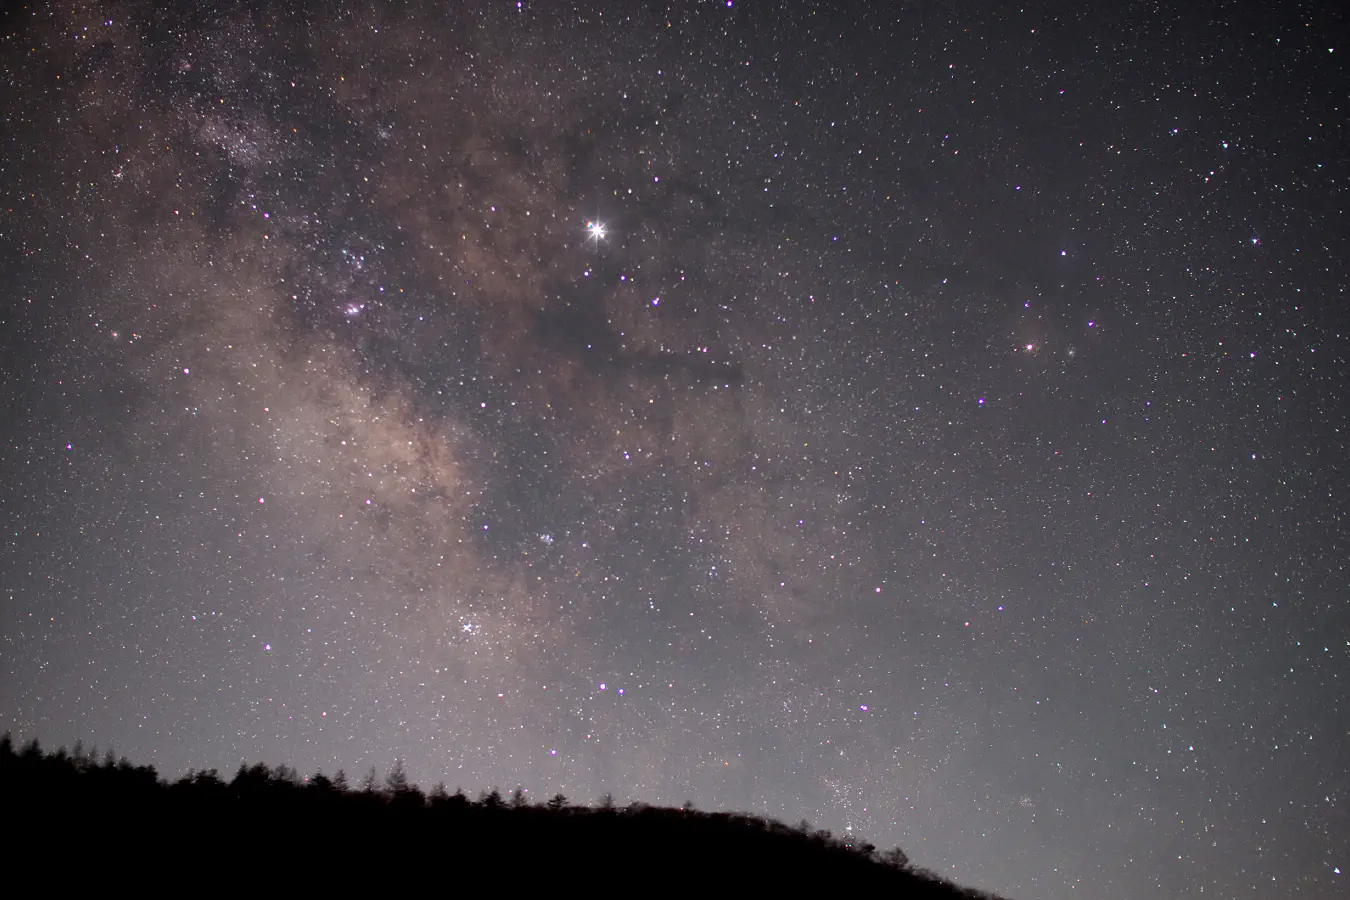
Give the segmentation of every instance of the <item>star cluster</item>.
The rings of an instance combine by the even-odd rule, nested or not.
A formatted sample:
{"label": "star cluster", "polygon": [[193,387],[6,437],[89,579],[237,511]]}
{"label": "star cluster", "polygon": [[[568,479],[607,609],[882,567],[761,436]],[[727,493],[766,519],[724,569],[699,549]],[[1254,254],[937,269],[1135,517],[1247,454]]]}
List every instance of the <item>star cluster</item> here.
{"label": "star cluster", "polygon": [[1019,897],[1340,896],[1350,823],[1343,779],[1350,655],[1346,530],[1347,358],[1344,72],[1332,13],[1191,9],[898,5],[856,14],[822,5],[480,2],[356,6],[84,4],[7,13],[0,45],[0,512],[0,726],[55,746],[82,738],[173,774],[248,760],[351,773],[403,759],[414,781],[753,811],[857,834],[962,882]]}

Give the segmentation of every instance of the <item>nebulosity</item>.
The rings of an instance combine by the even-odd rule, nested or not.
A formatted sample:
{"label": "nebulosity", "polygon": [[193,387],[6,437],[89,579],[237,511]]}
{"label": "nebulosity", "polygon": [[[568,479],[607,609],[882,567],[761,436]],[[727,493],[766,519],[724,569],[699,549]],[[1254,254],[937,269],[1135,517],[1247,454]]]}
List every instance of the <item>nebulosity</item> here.
{"label": "nebulosity", "polygon": [[[263,3],[170,12],[130,3],[47,12],[7,24],[4,161],[5,387],[3,637],[10,658],[0,717],[23,736],[105,743],[166,773],[249,760],[353,772],[403,759],[415,781],[753,810],[853,831],[959,878],[1013,894],[1065,896],[1092,881],[1107,895],[1237,889],[1232,847],[1275,846],[1261,877],[1326,862],[1339,828],[1322,750],[1338,732],[1294,710],[1269,718],[1286,675],[1317,697],[1345,658],[1333,611],[1337,466],[1338,414],[1308,397],[1337,395],[1338,332],[1268,239],[1225,242],[1252,169],[1226,152],[1274,133],[1259,109],[1211,117],[1195,139],[1102,109],[1144,108],[1128,78],[1074,79],[1073,29],[984,10],[968,24],[910,10],[871,25],[819,10],[770,15],[720,3],[676,9],[468,2],[302,12]],[[1292,805],[1262,805],[1242,771],[1276,771],[1301,734],[1299,772],[1277,782],[1325,827],[1291,827]],[[1320,251],[1301,241],[1302,272],[1336,272],[1334,228]],[[1290,216],[1288,196],[1245,203]],[[1178,116],[1209,105],[1166,94]],[[1303,162],[1271,137],[1270,158]]]}
{"label": "nebulosity", "polygon": [[[761,375],[750,381],[757,311],[735,309],[754,236],[726,234],[717,248],[660,233],[707,229],[726,214],[715,200],[660,183],[684,137],[660,132],[667,90],[633,80],[633,97],[598,97],[575,67],[520,61],[478,69],[433,64],[423,23],[317,23],[307,31],[308,61],[285,63],[299,25],[229,18],[153,32],[129,86],[87,81],[115,158],[89,170],[99,195],[71,239],[96,242],[87,306],[138,342],[95,348],[92,364],[136,387],[121,434],[130,468],[154,468],[158,491],[182,498],[159,555],[226,559],[235,576],[214,584],[210,567],[181,573],[212,598],[189,614],[219,617],[215,602],[296,633],[297,677],[315,665],[353,711],[372,700],[398,710],[410,741],[450,749],[463,739],[436,721],[443,714],[495,739],[481,766],[518,765],[570,735],[573,759],[600,730],[593,685],[622,671],[632,715],[611,740],[632,749],[682,715],[719,717],[737,692],[723,658],[730,635],[771,643],[807,611],[762,586],[806,552],[788,529],[770,524],[775,464],[754,415],[778,390]],[[648,752],[623,777],[648,785],[673,753]],[[313,717],[316,704],[302,682],[285,721]],[[598,202],[614,227],[587,229],[585,210]],[[532,708],[533,727],[512,720],[508,696]],[[681,691],[694,689],[707,710],[676,710]],[[263,636],[264,654],[280,660],[288,642]],[[95,65],[77,45],[64,62]]]}

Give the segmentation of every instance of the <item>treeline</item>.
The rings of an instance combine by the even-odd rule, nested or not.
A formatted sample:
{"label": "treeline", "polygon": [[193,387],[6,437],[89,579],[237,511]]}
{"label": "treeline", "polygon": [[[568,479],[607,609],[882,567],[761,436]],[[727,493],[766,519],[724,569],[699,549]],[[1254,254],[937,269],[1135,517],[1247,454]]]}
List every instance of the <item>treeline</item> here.
{"label": "treeline", "polygon": [[[992,898],[987,893],[961,888],[913,866],[899,848],[885,852],[852,838],[745,814],[654,807],[638,803],[619,807],[607,796],[594,806],[576,805],[561,794],[535,804],[521,788],[505,797],[495,788],[474,799],[440,785],[425,793],[409,781],[400,762],[381,780],[373,769],[352,786],[343,772],[304,777],[288,766],[242,765],[228,781],[215,770],[194,771],[172,782],[161,779],[154,768],[77,748],[44,753],[36,740],[17,750],[7,734],[0,741],[0,798],[14,859],[57,870],[72,863],[90,865],[101,885],[162,879],[187,890],[213,876],[213,867],[229,860],[225,878],[261,878],[319,887],[499,886],[499,881],[541,878],[569,891],[597,878],[628,890],[659,894],[735,890],[877,890],[901,898]],[[68,839],[75,832],[99,838],[76,845]]]}

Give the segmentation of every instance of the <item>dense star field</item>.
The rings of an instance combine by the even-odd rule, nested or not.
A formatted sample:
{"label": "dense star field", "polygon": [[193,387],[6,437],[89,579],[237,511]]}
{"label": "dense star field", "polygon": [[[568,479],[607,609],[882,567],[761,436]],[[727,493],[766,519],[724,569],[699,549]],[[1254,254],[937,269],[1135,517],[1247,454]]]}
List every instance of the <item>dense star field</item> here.
{"label": "dense star field", "polygon": [[859,835],[962,883],[1024,898],[1343,897],[1350,861],[1347,362],[1345,15],[1331,5],[1097,4],[477,2],[403,4],[44,3],[4,14],[0,62],[0,728],[51,747],[81,739],[172,775],[249,760],[356,775],[402,758],[413,781],[505,790],[751,811]]}

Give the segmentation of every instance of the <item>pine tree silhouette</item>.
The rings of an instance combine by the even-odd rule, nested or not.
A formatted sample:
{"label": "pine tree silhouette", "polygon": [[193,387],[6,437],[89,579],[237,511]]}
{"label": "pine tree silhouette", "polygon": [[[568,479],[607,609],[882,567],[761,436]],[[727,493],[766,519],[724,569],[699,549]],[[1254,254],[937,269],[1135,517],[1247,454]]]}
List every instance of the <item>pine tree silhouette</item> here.
{"label": "pine tree silhouette", "polygon": [[[11,834],[7,838],[8,858],[32,871],[97,873],[100,887],[141,894],[163,882],[164,890],[212,890],[214,869],[203,853],[232,847],[223,864],[227,873],[272,886],[293,878],[301,889],[383,893],[411,889],[499,890],[504,872],[538,873],[593,870],[644,892],[665,892],[677,871],[687,887],[713,893],[903,896],[909,900],[973,900],[990,896],[957,887],[913,866],[900,847],[881,853],[865,841],[746,814],[660,808],[636,802],[619,811],[608,794],[593,808],[571,806],[560,792],[542,806],[529,803],[523,786],[513,790],[509,804],[494,787],[475,803],[438,785],[427,802],[398,761],[380,785],[374,768],[352,792],[341,770],[331,779],[320,773],[302,781],[292,767],[242,763],[228,784],[212,769],[195,770],[167,783],[151,768],[123,760],[94,767],[85,753],[46,752],[33,740],[17,751],[9,735],[0,738],[0,789]],[[116,823],[83,847],[61,839],[76,826]],[[334,860],[334,848],[360,848],[393,865],[361,866],[358,858]]]}

